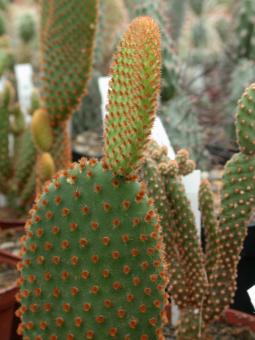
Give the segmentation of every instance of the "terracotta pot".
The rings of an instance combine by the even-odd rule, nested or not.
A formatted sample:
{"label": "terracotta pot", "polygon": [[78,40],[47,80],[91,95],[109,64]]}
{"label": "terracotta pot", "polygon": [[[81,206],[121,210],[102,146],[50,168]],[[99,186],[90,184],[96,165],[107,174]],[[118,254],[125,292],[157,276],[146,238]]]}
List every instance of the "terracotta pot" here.
{"label": "terracotta pot", "polygon": [[[1,340],[14,340],[20,338],[16,334],[16,327],[15,325],[16,321],[14,313],[17,306],[16,305],[15,295],[19,289],[14,282],[10,287],[0,290],[0,326],[1,334],[0,336]],[[4,263],[15,267],[19,259],[19,258],[8,253],[4,251],[0,251],[0,263]]]}
{"label": "terracotta pot", "polygon": [[238,326],[245,327],[249,328],[252,332],[255,332],[255,316],[233,309],[230,308],[225,311],[225,320],[228,324]]}
{"label": "terracotta pot", "polygon": [[0,220],[0,229],[7,229],[20,228],[24,228],[25,222],[26,221],[14,220],[10,220],[6,221],[4,220]]}

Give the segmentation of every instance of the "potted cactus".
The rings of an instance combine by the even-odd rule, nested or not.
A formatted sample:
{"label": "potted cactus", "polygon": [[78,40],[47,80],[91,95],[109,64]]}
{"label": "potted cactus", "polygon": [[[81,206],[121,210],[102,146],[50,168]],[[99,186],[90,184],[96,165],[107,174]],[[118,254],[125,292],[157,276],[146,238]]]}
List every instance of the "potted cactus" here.
{"label": "potted cactus", "polygon": [[177,333],[177,339],[207,339],[211,336],[208,332],[210,324],[219,319],[226,309],[232,303],[236,287],[237,265],[239,261],[239,257],[247,231],[247,226],[255,203],[254,198],[254,184],[255,158],[253,121],[255,114],[255,84],[251,84],[245,91],[238,104],[236,119],[236,128],[240,152],[234,155],[225,167],[225,173],[223,177],[222,206],[218,221],[214,212],[212,193],[211,193],[208,181],[202,181],[199,198],[203,224],[205,228],[207,242],[204,254],[198,237],[194,218],[189,201],[186,197],[181,177],[193,169],[194,165],[188,158],[188,153],[182,150],[178,153],[175,160],[171,160],[167,157],[165,149],[151,143],[143,170],[143,175],[148,187],[149,193],[154,199],[157,210],[161,217],[161,222],[166,249],[166,255],[169,271],[169,290],[171,297],[180,310],[180,318]]}
{"label": "potted cactus", "polygon": [[45,185],[41,195],[37,198],[26,226],[26,235],[23,240],[22,260],[18,267],[21,272],[19,283],[21,289],[17,298],[22,304],[17,313],[22,319],[19,329],[24,338],[51,339],[63,338],[72,339],[92,339],[96,338],[139,339],[162,338],[161,319],[164,313],[166,280],[159,223],[157,215],[143,185],[139,184],[134,173],[138,167],[154,120],[160,87],[160,42],[159,29],[150,17],[142,17],[134,20],[123,38],[112,66],[112,79],[110,85],[108,115],[105,126],[105,153],[102,161],[81,159],[79,163],[74,163],[67,169],[58,173],[53,180]]}

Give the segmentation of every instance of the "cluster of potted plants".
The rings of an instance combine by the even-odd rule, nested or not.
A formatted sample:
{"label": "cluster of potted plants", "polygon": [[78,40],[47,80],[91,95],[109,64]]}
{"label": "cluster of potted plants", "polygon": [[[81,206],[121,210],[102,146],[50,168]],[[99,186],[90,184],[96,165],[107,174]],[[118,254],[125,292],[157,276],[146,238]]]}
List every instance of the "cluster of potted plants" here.
{"label": "cluster of potted plants", "polygon": [[[0,268],[9,273],[11,280],[18,274],[17,283],[0,290],[0,329],[4,340],[17,338],[30,339],[167,339],[169,331],[169,311],[170,301],[177,305],[180,313],[179,321],[174,332],[178,340],[218,339],[214,332],[219,320],[249,327],[244,335],[253,339],[254,317],[240,314],[228,308],[235,294],[238,261],[254,206],[255,136],[254,124],[255,114],[255,85],[251,84],[244,92],[237,106],[236,129],[239,150],[225,166],[220,215],[216,216],[209,181],[203,181],[200,186],[199,203],[206,238],[204,250],[197,234],[195,219],[183,185],[183,178],[196,168],[185,149],[180,150],[174,159],[169,159],[166,148],[149,139],[158,107],[161,78],[161,45],[160,30],[156,22],[149,16],[138,17],[132,21],[124,35],[113,58],[106,119],[104,129],[104,154],[101,160],[81,158],[78,162],[72,163],[68,122],[87,86],[91,71],[96,29],[98,22],[98,0],[54,0],[50,2],[41,0],[41,75],[40,106],[33,114],[31,128],[24,130],[16,143],[18,156],[9,158],[8,139],[12,112],[11,89],[7,87],[0,99],[5,125],[1,125],[1,135],[7,137],[1,145],[0,170],[1,188],[10,203],[15,202],[15,207],[20,207],[23,201],[15,196],[28,185],[26,207],[36,191],[36,197],[26,219],[25,228],[22,220],[15,222],[12,227],[26,230],[20,239],[20,256],[0,249]],[[15,314],[20,320],[16,335],[14,311],[18,303],[19,307]],[[9,223],[1,223],[1,227],[7,228]],[[20,122],[20,113],[13,116]],[[11,270],[16,265],[19,272]]]}

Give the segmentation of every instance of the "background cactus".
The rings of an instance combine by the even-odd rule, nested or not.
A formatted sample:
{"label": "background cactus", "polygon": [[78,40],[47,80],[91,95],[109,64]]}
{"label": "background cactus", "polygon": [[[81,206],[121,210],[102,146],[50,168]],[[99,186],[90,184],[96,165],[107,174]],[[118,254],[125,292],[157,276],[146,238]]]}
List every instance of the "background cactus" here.
{"label": "background cactus", "polygon": [[[29,185],[30,189],[29,191],[27,188],[29,177],[33,172],[34,164],[36,155],[29,128],[24,125],[24,118],[19,108],[15,103],[15,92],[11,84],[7,82],[2,93],[0,93],[0,132],[1,136],[0,145],[0,192],[6,196],[8,208],[16,208],[17,215],[24,213],[24,210],[33,198],[35,183],[30,181]],[[25,190],[27,192],[26,196],[26,200],[22,201],[19,199],[19,195]],[[12,148],[10,143],[12,139]]]}
{"label": "background cactus", "polygon": [[254,1],[250,0],[244,0],[240,1],[240,5],[238,14],[238,18],[236,26],[237,42],[237,52],[239,56],[254,60],[255,56],[255,38],[254,25],[255,5]]}
{"label": "background cactus", "polygon": [[[77,3],[77,1],[65,1],[60,4],[58,1],[52,1],[49,5],[48,1],[41,0],[41,43],[42,75],[41,79],[42,83],[42,87],[40,91],[42,102],[42,107],[45,113],[48,117],[49,123],[52,129],[52,142],[48,150],[42,150],[50,153],[55,165],[56,170],[67,168],[71,161],[71,149],[68,128],[69,119],[79,102],[80,98],[85,91],[90,74],[97,18],[97,8],[98,4],[97,0],[82,0]],[[38,182],[38,191],[43,183]],[[45,135],[45,140],[49,140],[48,136]],[[37,143],[36,136],[34,136],[35,143]],[[59,44],[56,47],[56,38]],[[33,118],[37,119],[37,115]]]}
{"label": "background cactus", "polygon": [[[88,339],[105,338],[162,339],[161,319],[164,311],[166,281],[159,224],[151,201],[147,196],[144,186],[139,184],[131,173],[142,156],[134,151],[138,141],[140,150],[144,148],[155,115],[156,103],[160,88],[160,55],[159,30],[156,24],[148,17],[141,17],[132,22],[121,43],[113,63],[111,87],[109,93],[109,117],[106,122],[105,135],[105,159],[100,161],[81,159],[79,163],[75,163],[68,169],[59,173],[52,182],[46,185],[41,195],[36,202],[26,226],[27,233],[24,239],[23,258],[19,266],[21,273],[19,281],[21,288],[18,298],[23,303],[17,314],[23,317],[19,329],[24,337],[57,338],[79,339],[83,337]],[[132,159],[131,165],[127,156],[121,162],[122,171],[116,166],[118,158],[114,159],[121,142],[127,146],[123,153]],[[142,103],[141,110],[144,115],[132,114],[129,106],[136,104],[135,95],[139,95]],[[111,145],[114,132],[119,143]],[[141,127],[145,127],[146,135],[141,139]],[[127,72],[123,73],[123,65],[127,65]],[[129,102],[130,95],[134,102]]]}
{"label": "background cactus", "polygon": [[[164,150],[154,145],[154,152],[150,151],[147,155],[144,174],[150,195],[154,198],[157,210],[161,217],[164,238],[166,246],[166,258],[169,263],[170,293],[173,299],[180,309],[180,317],[177,335],[178,339],[204,339],[204,331],[208,323],[217,320],[226,307],[232,302],[236,287],[236,274],[239,257],[247,230],[247,226],[254,204],[254,186],[253,181],[255,165],[254,150],[254,141],[255,137],[253,128],[255,111],[255,85],[251,84],[245,91],[238,105],[236,124],[237,134],[240,152],[232,157],[225,167],[225,173],[223,177],[222,204],[219,222],[214,214],[214,209],[211,193],[207,182],[202,182],[200,190],[200,207],[203,221],[206,232],[206,244],[205,254],[202,252],[189,202],[185,196],[184,189],[178,173],[178,167],[188,159],[187,153],[181,151],[174,161],[168,159]],[[171,246],[175,244],[175,253]]]}
{"label": "background cactus", "polygon": [[22,42],[26,44],[30,42],[34,37],[36,32],[35,22],[31,14],[24,14],[20,19],[18,27],[18,31],[19,37],[22,41]]}

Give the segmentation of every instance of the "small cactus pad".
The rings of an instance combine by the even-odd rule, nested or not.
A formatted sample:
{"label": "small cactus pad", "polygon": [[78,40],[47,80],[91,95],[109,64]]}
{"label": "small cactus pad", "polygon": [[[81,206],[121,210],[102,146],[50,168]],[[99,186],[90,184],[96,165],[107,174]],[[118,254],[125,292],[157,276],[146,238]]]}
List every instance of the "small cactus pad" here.
{"label": "small cactus pad", "polygon": [[46,181],[51,179],[55,172],[55,166],[54,161],[52,157],[49,153],[45,152],[38,156],[39,157],[37,165],[38,174],[43,184]]}
{"label": "small cactus pad", "polygon": [[46,187],[31,211],[31,218],[26,225],[26,234],[22,251],[23,257],[19,267],[21,274],[19,281],[21,288],[18,297],[21,302],[21,307],[17,313],[22,319],[19,329],[25,339],[97,339],[101,340],[105,339],[162,339],[161,328],[161,317],[163,316],[166,281],[162,258],[162,248],[158,218],[153,209],[152,202],[147,198],[143,186],[138,184],[134,178],[115,177],[104,162],[98,163],[94,160],[88,161],[83,159],[78,163],[73,164],[70,169],[62,172]]}
{"label": "small cactus pad", "polygon": [[52,145],[53,141],[53,134],[51,126],[49,117],[45,109],[39,109],[35,111],[33,115],[31,128],[32,132],[33,139],[35,144],[40,151],[45,151],[45,152],[49,151]]}
{"label": "small cactus pad", "polygon": [[50,115],[51,121],[59,121],[66,120],[70,115],[77,105],[81,96],[85,90],[86,84],[89,78],[90,74],[92,56],[96,26],[98,1],[96,0],[54,0],[50,1],[46,0],[41,0],[41,27],[42,65],[42,89],[41,94],[44,107]]}
{"label": "small cactus pad", "polygon": [[240,147],[240,151],[246,154],[251,155],[255,155],[255,142],[254,133],[255,125],[254,121],[255,115],[255,82],[246,89],[240,100],[238,105],[238,109],[236,117],[237,118],[236,123],[236,128],[238,140]]}
{"label": "small cactus pad", "polygon": [[126,175],[133,171],[142,157],[142,153],[151,131],[156,111],[160,87],[160,34],[159,29],[155,22],[149,17],[139,17],[131,23],[120,44],[118,52],[115,57],[112,67],[112,78],[110,84],[108,114],[106,121],[105,156],[106,161],[115,174]]}

